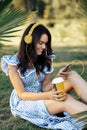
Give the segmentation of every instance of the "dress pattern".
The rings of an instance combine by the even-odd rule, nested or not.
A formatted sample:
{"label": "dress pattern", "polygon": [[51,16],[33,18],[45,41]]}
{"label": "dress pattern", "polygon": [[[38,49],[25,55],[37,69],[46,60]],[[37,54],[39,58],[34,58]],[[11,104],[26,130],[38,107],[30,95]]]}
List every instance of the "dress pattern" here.
{"label": "dress pattern", "polygon": [[[27,120],[36,125],[43,128],[48,128],[54,130],[59,130],[57,129],[66,130],[81,130],[83,125],[80,123],[75,124],[73,123],[77,120],[73,118],[68,118],[69,114],[65,112],[64,111],[65,117],[57,117],[59,116],[49,114],[49,113],[46,108],[44,102],[44,100],[34,100],[36,101],[27,100],[25,101],[19,98],[14,88],[13,90],[10,97],[10,105],[11,111],[14,116],[19,116],[24,119]],[[50,72],[49,70],[48,72],[46,67],[44,67],[44,71],[40,73],[40,77],[38,78],[34,69],[33,68],[29,69],[28,68],[24,74],[21,74],[21,67],[17,70],[22,80],[26,91],[33,92],[41,92],[41,86],[42,82],[44,79],[46,74],[48,73],[52,73],[53,71],[53,67],[51,67]],[[1,65],[2,71],[6,73],[7,76],[8,74],[8,64],[17,66],[20,62],[16,55],[6,55],[1,58]]]}

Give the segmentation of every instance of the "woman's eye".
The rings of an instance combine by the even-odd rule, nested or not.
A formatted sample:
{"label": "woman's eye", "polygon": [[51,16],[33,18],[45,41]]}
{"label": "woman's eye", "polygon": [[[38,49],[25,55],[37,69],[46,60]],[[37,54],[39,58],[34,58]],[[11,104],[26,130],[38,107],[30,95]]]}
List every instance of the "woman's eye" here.
{"label": "woman's eye", "polygon": [[38,43],[41,45],[44,43],[40,42]]}
{"label": "woman's eye", "polygon": [[42,44],[46,45],[46,43],[44,42],[39,42],[40,45],[44,45]]}

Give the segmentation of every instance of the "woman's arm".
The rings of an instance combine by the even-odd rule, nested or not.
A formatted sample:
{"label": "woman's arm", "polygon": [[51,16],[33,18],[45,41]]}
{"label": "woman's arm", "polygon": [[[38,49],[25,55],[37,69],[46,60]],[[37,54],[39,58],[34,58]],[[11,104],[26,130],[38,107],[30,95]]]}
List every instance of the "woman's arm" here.
{"label": "woman's arm", "polygon": [[[37,100],[48,99],[52,99],[53,97],[52,93],[54,92],[44,92],[40,93],[28,92],[25,91],[23,83],[20,77],[18,72],[17,71],[17,66],[9,65],[8,66],[9,72],[9,76],[12,84],[18,95],[22,100]],[[46,83],[44,80],[44,85]]]}
{"label": "woman's arm", "polygon": [[42,84],[42,91],[44,92],[49,91],[53,89],[53,86],[51,80],[51,74],[46,74],[45,78]]}

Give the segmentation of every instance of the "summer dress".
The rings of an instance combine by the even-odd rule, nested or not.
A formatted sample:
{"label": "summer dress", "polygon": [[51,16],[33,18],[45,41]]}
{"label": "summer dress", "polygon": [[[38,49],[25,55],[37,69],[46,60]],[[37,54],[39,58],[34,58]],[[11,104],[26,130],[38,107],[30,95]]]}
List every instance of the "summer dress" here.
{"label": "summer dress", "polygon": [[[40,127],[58,130],[58,129],[67,130],[81,130],[81,123],[75,124],[73,123],[77,120],[72,118],[69,119],[67,118],[69,114],[65,114],[65,117],[59,117],[55,115],[50,115],[48,112],[44,103],[44,100],[38,100],[32,101],[27,100],[25,101],[19,98],[14,88],[13,90],[10,97],[10,105],[11,111],[14,116],[19,116],[24,119],[29,121],[34,124]],[[21,66],[18,70],[19,75],[22,80],[25,87],[25,90],[31,92],[41,92],[41,84],[45,77],[46,72],[47,73],[51,73],[53,72],[53,68],[51,66],[51,70],[49,71],[48,72],[46,66],[43,73],[40,73],[40,77],[37,78],[36,74],[35,69],[31,68],[32,69],[27,69],[25,73],[23,74],[21,74]],[[1,58],[1,66],[3,71],[8,75],[8,64],[17,66],[20,62],[17,56],[10,55],[6,55]]]}

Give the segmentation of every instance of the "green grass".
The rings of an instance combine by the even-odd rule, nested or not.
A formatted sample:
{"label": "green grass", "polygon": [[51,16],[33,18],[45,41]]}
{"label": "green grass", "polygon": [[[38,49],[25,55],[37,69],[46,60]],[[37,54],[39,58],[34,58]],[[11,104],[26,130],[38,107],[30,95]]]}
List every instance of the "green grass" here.
{"label": "green grass", "polygon": [[[4,74],[0,68],[0,130],[46,130],[44,129],[34,125],[33,124],[29,122],[19,118],[20,117],[14,118],[12,115],[10,111],[9,102],[10,95],[13,88],[10,82],[9,77]],[[72,62],[72,61],[77,59],[83,61],[85,70],[82,76],[86,81],[87,79],[87,45],[82,43],[81,45],[77,44],[75,45],[62,43],[62,45],[56,45],[58,44],[53,45],[53,49],[56,55],[56,59],[55,59],[53,64],[54,68],[55,69],[53,73],[52,78],[55,77],[55,76],[61,67],[65,66],[67,64]],[[17,46],[6,45],[0,44],[0,59],[3,55],[8,54],[13,54],[17,52]],[[79,73],[83,72],[82,71],[82,66],[79,61],[77,64],[72,66],[72,69],[74,69]]]}
{"label": "green grass", "polygon": [[[85,45],[81,46],[77,45],[79,46],[69,46],[65,45],[67,46],[62,46],[56,47],[58,46],[54,47],[54,50],[56,54],[56,59],[54,61],[53,65],[55,68],[55,70],[53,74],[54,74],[55,77],[55,75],[61,67],[63,67],[67,64],[71,63],[72,64],[71,69],[71,70],[75,70],[76,71],[80,74],[83,73],[82,76],[86,81],[87,79],[87,48],[86,50],[87,46]],[[84,71],[83,69],[84,66]]]}
{"label": "green grass", "polygon": [[[11,113],[10,111],[9,104],[9,100],[10,94],[12,90],[12,86],[10,82],[8,75],[7,77],[0,69],[0,81],[1,79],[0,88],[0,130],[37,130],[35,129],[41,130],[45,130],[42,128],[40,128],[32,124],[27,121],[21,119],[17,117],[18,118],[14,118]],[[53,65],[55,69],[54,74],[53,72],[53,77],[54,77],[57,71],[64,65],[70,62],[75,59],[79,59],[78,58],[83,61],[85,61],[87,56],[86,47],[86,46],[81,47],[77,46],[77,47],[79,51],[77,52],[73,53],[73,52],[76,47],[71,47],[65,46],[67,47],[54,47],[54,50],[56,54],[56,58],[53,64]],[[3,45],[1,48],[2,53],[0,53],[0,57],[5,54],[14,54],[14,51],[16,54],[17,49],[16,47]],[[85,72],[84,72],[83,76],[86,80],[87,71]],[[81,67],[79,64],[76,69],[75,67],[75,69],[79,72],[80,71],[79,68],[80,70],[79,66]],[[83,50],[85,51],[81,52],[80,51],[80,50],[84,49]],[[85,65],[85,69],[87,69],[86,67]],[[68,49],[69,51],[69,52],[67,51]]]}

